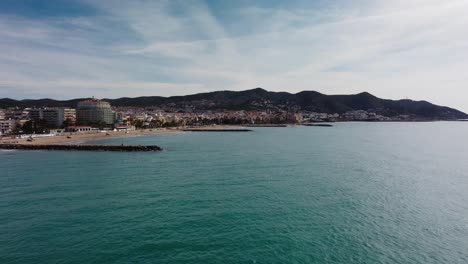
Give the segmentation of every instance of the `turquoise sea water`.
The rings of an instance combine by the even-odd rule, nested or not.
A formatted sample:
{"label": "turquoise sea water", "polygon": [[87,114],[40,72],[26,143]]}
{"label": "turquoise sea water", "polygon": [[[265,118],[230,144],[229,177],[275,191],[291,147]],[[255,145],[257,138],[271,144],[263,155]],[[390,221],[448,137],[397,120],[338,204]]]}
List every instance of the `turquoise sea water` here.
{"label": "turquoise sea water", "polygon": [[[468,263],[468,123],[441,123],[338,123],[332,128],[311,127],[257,128],[252,133],[183,133],[125,138],[124,144],[156,144],[166,148],[163,152],[143,153],[0,151],[0,263]],[[107,139],[98,142],[109,144],[122,144],[122,139]]]}

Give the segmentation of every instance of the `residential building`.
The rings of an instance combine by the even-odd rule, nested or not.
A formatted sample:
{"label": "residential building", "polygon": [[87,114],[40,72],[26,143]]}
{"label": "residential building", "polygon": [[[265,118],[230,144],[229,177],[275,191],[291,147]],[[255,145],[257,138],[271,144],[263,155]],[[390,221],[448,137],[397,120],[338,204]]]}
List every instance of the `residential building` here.
{"label": "residential building", "polygon": [[0,120],[0,133],[1,135],[5,134],[9,134],[13,132],[15,130],[16,126],[16,122],[17,121],[9,119],[11,120]]}
{"label": "residential building", "polygon": [[62,108],[41,108],[37,109],[31,109],[29,112],[30,119],[37,122],[41,120],[44,120],[47,125],[51,127],[60,127],[63,125],[64,119],[64,109]]}

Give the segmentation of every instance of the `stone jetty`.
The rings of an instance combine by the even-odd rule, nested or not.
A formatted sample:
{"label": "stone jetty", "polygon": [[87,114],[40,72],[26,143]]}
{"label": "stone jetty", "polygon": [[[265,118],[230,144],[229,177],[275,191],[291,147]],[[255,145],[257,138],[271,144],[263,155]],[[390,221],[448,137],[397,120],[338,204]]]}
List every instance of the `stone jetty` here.
{"label": "stone jetty", "polygon": [[161,147],[153,145],[152,146],[136,145],[97,145],[77,144],[64,145],[66,144],[59,145],[45,145],[23,144],[0,144],[0,149],[15,150],[49,150],[72,151],[102,151],[125,152],[140,152],[161,151],[162,149]]}
{"label": "stone jetty", "polygon": [[286,127],[289,125],[285,124],[249,124],[244,126],[249,127],[264,127],[268,128],[275,127]]}
{"label": "stone jetty", "polygon": [[237,129],[238,128],[233,129],[227,128],[218,128],[220,129],[212,128],[191,128],[187,129],[183,129],[183,131],[192,132],[246,132],[253,131],[250,129],[245,129],[241,128]]}
{"label": "stone jetty", "polygon": [[333,127],[333,125],[332,124],[316,123],[309,123],[307,124],[301,124],[304,126],[308,126],[323,127]]}

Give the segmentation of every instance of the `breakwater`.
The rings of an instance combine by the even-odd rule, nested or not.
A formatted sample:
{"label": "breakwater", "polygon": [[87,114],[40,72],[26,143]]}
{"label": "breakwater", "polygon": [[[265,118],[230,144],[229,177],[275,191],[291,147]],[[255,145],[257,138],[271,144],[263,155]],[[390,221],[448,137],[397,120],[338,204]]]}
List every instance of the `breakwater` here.
{"label": "breakwater", "polygon": [[287,127],[287,125],[285,124],[251,124],[247,125],[244,126],[248,127]]}
{"label": "breakwater", "polygon": [[49,150],[72,151],[103,151],[126,152],[138,152],[161,151],[162,148],[154,145],[150,146],[123,145],[82,145],[78,144],[62,145],[50,145],[16,144],[0,144],[0,149],[15,150]]}
{"label": "breakwater", "polygon": [[253,131],[250,129],[215,129],[199,128],[201,129],[196,128],[194,129],[183,129],[183,131],[192,132],[246,132]]}
{"label": "breakwater", "polygon": [[333,125],[331,124],[315,123],[313,124],[303,124],[303,126],[308,126],[323,127],[333,127]]}

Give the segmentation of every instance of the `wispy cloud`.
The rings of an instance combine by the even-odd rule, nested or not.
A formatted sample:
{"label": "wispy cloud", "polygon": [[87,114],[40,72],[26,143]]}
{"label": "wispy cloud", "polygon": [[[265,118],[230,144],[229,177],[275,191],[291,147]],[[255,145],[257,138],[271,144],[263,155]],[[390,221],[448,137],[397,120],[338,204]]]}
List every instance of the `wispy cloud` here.
{"label": "wispy cloud", "polygon": [[0,15],[0,97],[29,97],[28,95],[55,97],[68,97],[92,95],[104,97],[147,95],[176,95],[222,89],[241,90],[260,86],[270,90],[286,91],[317,90],[326,93],[356,93],[365,90],[382,97],[423,99],[468,110],[468,93],[466,87],[468,64],[468,37],[465,33],[468,23],[468,0],[442,2],[433,0],[383,1],[354,1],[350,3],[339,2],[306,7],[292,3],[280,6],[242,5],[227,9],[211,6],[202,1],[85,1],[96,11],[89,15],[30,18],[17,13]]}

